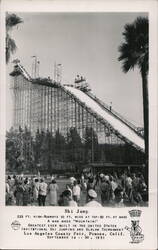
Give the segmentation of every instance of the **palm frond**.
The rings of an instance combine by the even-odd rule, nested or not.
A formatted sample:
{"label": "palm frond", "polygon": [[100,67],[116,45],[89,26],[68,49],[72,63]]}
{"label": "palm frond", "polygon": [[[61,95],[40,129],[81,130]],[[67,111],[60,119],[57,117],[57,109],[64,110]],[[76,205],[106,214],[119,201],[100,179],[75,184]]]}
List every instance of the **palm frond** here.
{"label": "palm frond", "polygon": [[7,13],[6,16],[6,61],[8,64],[11,54],[15,52],[17,48],[14,40],[10,37],[9,32],[10,34],[10,30],[12,30],[12,28],[19,24],[23,22],[23,20],[15,14],[13,13]]}
{"label": "palm frond", "polygon": [[140,55],[137,55],[129,45],[130,44],[124,43],[122,43],[122,44],[119,48],[120,55],[118,59],[119,61],[123,61],[122,66],[122,68],[123,72],[127,73],[130,69],[134,69],[135,65],[136,66],[139,56]]}
{"label": "palm frond", "polygon": [[141,72],[145,70],[148,72],[148,45],[149,41],[148,26],[148,18],[143,17],[139,17],[131,24],[127,24],[125,25],[123,35],[125,42],[120,45],[118,49],[120,53],[119,59],[117,60],[122,61],[122,68],[125,73],[129,71],[130,69],[134,69],[135,65],[136,67],[137,65]]}
{"label": "palm frond", "polygon": [[15,26],[23,22],[23,20],[15,14],[13,13],[11,14],[7,13],[6,16],[6,29],[9,30],[11,29]]}

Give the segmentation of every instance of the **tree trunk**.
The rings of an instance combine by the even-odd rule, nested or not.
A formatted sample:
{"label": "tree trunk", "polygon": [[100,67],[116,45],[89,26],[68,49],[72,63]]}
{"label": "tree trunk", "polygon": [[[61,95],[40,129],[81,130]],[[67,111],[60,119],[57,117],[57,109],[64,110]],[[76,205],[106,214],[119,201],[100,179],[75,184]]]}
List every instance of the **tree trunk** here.
{"label": "tree trunk", "polygon": [[145,147],[145,169],[146,169],[145,171],[146,179],[148,179],[148,162],[149,158],[148,160],[149,154],[149,113],[148,106],[149,108],[148,103],[148,84],[147,73],[143,73],[142,71],[142,82],[143,98],[143,108],[144,124],[144,131]]}

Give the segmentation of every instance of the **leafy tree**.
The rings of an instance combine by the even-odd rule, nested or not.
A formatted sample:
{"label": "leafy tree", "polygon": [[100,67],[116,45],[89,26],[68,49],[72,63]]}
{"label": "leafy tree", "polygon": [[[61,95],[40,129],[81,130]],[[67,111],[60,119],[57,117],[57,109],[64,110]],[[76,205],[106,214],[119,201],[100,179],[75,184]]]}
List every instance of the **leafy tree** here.
{"label": "leafy tree", "polygon": [[23,166],[24,160],[22,147],[23,145],[22,143],[21,132],[17,131],[19,130],[14,130],[12,127],[6,134],[6,155],[7,169],[12,172],[17,171],[15,172],[19,172],[23,170]]}
{"label": "leafy tree", "polygon": [[11,38],[10,33],[13,29],[14,27],[23,22],[22,19],[15,14],[14,13],[10,14],[12,13],[7,13],[6,16],[6,61],[8,64],[11,54],[12,54],[16,51],[17,47],[15,42],[14,39]]}
{"label": "leafy tree", "polygon": [[82,144],[80,136],[77,131],[77,129],[72,127],[72,129],[71,127],[67,136],[67,148],[68,160],[72,162],[75,161],[75,162],[83,160],[82,159]]}
{"label": "leafy tree", "polygon": [[66,146],[66,142],[64,136],[58,131],[60,130],[57,130],[55,136],[55,141],[54,150],[55,158],[61,161],[64,161],[66,157],[65,152]]}
{"label": "leafy tree", "polygon": [[132,69],[133,69],[137,66],[139,68],[141,75],[142,79],[143,99],[143,104],[144,126],[145,148],[146,162],[147,166],[148,164],[148,111],[148,63],[149,45],[148,22],[148,18],[144,17],[138,17],[133,23],[125,25],[123,35],[125,41],[120,45],[119,49],[120,55],[118,59],[118,60],[123,62],[122,65],[123,72],[127,72]]}
{"label": "leafy tree", "polygon": [[53,139],[52,133],[47,130],[46,132],[37,130],[34,141],[34,159],[36,170],[41,171],[46,171],[50,173],[51,173],[52,169],[53,151],[54,145],[53,147],[54,141],[54,137]]}

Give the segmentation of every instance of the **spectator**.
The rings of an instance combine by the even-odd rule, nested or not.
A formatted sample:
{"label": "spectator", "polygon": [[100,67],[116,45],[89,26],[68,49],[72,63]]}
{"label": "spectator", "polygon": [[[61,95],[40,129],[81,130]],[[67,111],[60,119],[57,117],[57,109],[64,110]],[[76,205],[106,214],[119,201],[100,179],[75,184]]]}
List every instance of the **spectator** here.
{"label": "spectator", "polygon": [[12,181],[10,175],[9,177],[8,175],[7,182],[10,188],[11,186],[12,188]]}
{"label": "spectator", "polygon": [[66,189],[64,190],[69,190],[71,193],[71,198],[72,196],[72,190],[70,186],[70,184],[66,184]]}
{"label": "spectator", "polygon": [[23,190],[23,206],[26,206],[31,203],[31,187],[29,185],[27,177],[24,181]]}
{"label": "spectator", "polygon": [[6,181],[6,193],[5,197],[6,205],[10,205],[10,188],[8,183]]}
{"label": "spectator", "polygon": [[139,187],[139,191],[141,195],[143,201],[146,202],[147,200],[147,194],[148,194],[147,190],[147,186],[144,180],[142,179],[140,179]]}
{"label": "spectator", "polygon": [[57,194],[58,188],[59,190],[57,183],[56,185],[56,180],[54,179],[53,178],[49,186],[49,204],[53,206],[56,206],[57,204]]}
{"label": "spectator", "polygon": [[115,197],[114,193],[115,189],[119,186],[118,185],[113,176],[111,174],[110,179],[110,181],[112,189],[112,199],[114,200]]}
{"label": "spectator", "polygon": [[132,186],[137,189],[139,187],[140,179],[139,175],[137,174],[136,176],[133,172],[132,179]]}
{"label": "spectator", "polygon": [[119,207],[124,207],[123,192],[123,188],[119,187],[117,187],[114,192],[115,198],[114,203],[115,201],[114,206]]}
{"label": "spectator", "polygon": [[76,180],[75,179],[74,184],[72,191],[74,202],[75,200],[78,204],[80,200],[81,187],[80,189],[80,187]]}
{"label": "spectator", "polygon": [[18,184],[18,177],[15,175],[13,175],[13,185],[15,188]]}
{"label": "spectator", "polygon": [[14,193],[16,200],[16,205],[18,206],[22,206],[23,204],[23,191],[24,193],[23,182],[20,180],[19,180]]}
{"label": "spectator", "polygon": [[61,194],[58,204],[59,202],[59,206],[64,206],[77,207],[77,205],[76,201],[73,200],[71,194],[72,193],[68,190],[66,190]]}
{"label": "spectator", "polygon": [[109,180],[107,180],[106,176],[103,176],[101,179],[100,190],[101,194],[101,198],[102,206],[104,206],[109,205],[110,201],[112,198],[112,188],[110,183]]}
{"label": "spectator", "polygon": [[87,188],[87,192],[86,203],[88,200],[88,191],[91,189],[95,190],[95,186],[96,184],[95,180],[93,176],[90,176],[88,179]]}
{"label": "spectator", "polygon": [[73,189],[74,181],[75,181],[77,180],[73,177],[70,177],[70,181],[69,186],[71,189],[72,190]]}
{"label": "spectator", "polygon": [[130,174],[127,174],[127,176],[125,180],[125,191],[127,195],[129,197],[129,201],[131,199],[130,196],[131,198],[132,184],[132,179]]}
{"label": "spectator", "polygon": [[81,188],[84,193],[87,189],[87,184],[83,174],[82,173],[81,180]]}
{"label": "spectator", "polygon": [[33,186],[33,201],[36,202],[38,201],[39,193],[39,179],[35,178]]}
{"label": "spectator", "polygon": [[39,195],[38,199],[39,203],[39,206],[45,206],[45,202],[47,193],[47,185],[44,181],[44,179],[41,179],[39,186]]}
{"label": "spectator", "polygon": [[101,204],[95,200],[97,197],[97,192],[96,194],[95,190],[91,189],[89,189],[88,194],[88,201],[85,206],[88,207],[101,207]]}
{"label": "spectator", "polygon": [[137,206],[142,205],[142,203],[143,201],[140,193],[136,187],[134,187],[132,188],[131,199],[131,203],[133,206]]}

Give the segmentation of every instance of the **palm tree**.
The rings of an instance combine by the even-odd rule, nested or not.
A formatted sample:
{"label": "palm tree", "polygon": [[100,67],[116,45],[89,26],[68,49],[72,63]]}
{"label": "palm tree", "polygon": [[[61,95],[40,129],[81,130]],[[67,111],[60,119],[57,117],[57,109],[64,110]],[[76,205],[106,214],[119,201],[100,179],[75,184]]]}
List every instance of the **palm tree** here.
{"label": "palm tree", "polygon": [[11,54],[15,52],[17,48],[15,42],[10,36],[10,34],[9,34],[14,27],[23,22],[22,19],[15,14],[12,13],[12,14],[7,13],[6,16],[6,61],[8,64]]}
{"label": "palm tree", "polygon": [[123,35],[125,42],[122,43],[119,48],[120,55],[118,59],[118,60],[123,62],[122,65],[123,72],[127,73],[129,70],[133,69],[137,66],[139,69],[141,74],[142,80],[143,105],[144,127],[145,149],[145,153],[146,163],[148,166],[148,116],[149,118],[148,109],[148,65],[149,45],[148,22],[148,18],[144,17],[138,17],[133,23],[125,25]]}

